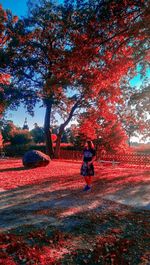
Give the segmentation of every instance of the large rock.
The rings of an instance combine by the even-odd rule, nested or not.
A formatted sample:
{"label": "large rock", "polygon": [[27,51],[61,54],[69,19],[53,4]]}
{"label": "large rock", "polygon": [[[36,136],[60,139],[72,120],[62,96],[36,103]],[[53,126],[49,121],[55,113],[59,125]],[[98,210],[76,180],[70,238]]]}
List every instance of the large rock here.
{"label": "large rock", "polygon": [[36,150],[31,150],[27,152],[26,152],[23,157],[22,161],[24,166],[27,167],[31,168],[36,167],[47,166],[49,164],[50,160],[49,156],[45,154],[40,151]]}

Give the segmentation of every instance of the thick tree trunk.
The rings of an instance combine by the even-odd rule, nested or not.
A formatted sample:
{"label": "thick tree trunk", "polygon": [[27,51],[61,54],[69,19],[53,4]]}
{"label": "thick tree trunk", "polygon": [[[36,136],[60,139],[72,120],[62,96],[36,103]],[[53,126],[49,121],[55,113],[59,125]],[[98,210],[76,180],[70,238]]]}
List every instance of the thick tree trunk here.
{"label": "thick tree trunk", "polygon": [[53,102],[49,101],[47,102],[46,103],[46,111],[45,116],[44,129],[46,141],[46,151],[47,155],[49,155],[51,159],[54,157],[54,153],[52,140],[51,137],[50,125],[51,111],[52,107],[52,103]]}

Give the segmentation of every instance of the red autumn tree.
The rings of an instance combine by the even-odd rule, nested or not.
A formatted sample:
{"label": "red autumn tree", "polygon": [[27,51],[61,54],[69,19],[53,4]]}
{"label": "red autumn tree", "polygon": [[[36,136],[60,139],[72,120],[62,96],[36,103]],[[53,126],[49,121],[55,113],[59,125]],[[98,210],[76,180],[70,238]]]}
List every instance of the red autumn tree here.
{"label": "red autumn tree", "polygon": [[94,141],[100,150],[105,150],[109,152],[122,151],[126,149],[127,149],[127,136],[124,130],[120,121],[119,121],[117,116],[115,112],[115,107],[111,102],[110,100],[106,101],[100,97],[100,99],[97,99],[97,106],[90,108],[86,113],[81,114],[79,121],[78,132],[79,135],[81,135],[83,140],[90,139],[94,140]]}
{"label": "red autumn tree", "polygon": [[[133,76],[133,69],[135,69],[137,61],[144,59],[144,56],[139,53],[139,47],[145,54],[146,59],[145,63],[145,67],[148,59],[146,57],[147,51],[146,47],[148,34],[147,27],[145,21],[148,17],[147,9],[148,5],[148,0],[144,7],[143,1],[122,1],[122,3],[118,5],[117,1],[111,1],[100,5],[96,0],[91,8],[90,5],[90,12],[92,9],[93,13],[90,17],[88,11],[88,4],[86,11],[82,9],[80,5],[72,15],[74,21],[80,21],[82,24],[82,30],[71,31],[71,39],[74,48],[69,57],[69,63],[68,61],[69,70],[74,73],[74,80],[79,86],[82,93],[82,101],[81,105],[87,108],[92,104],[97,96],[104,95],[105,99],[111,96],[111,100],[115,104],[120,101],[121,90],[120,85],[122,78],[128,74],[130,69],[130,76]],[[59,75],[60,69],[64,69],[62,65],[58,65],[55,70]],[[82,21],[78,18],[82,16],[87,18]],[[124,134],[120,123],[119,122],[120,130]],[[60,128],[60,136],[62,133],[61,126]],[[143,20],[144,22],[143,27],[141,21]],[[107,112],[106,108],[103,110]],[[63,75],[63,70],[61,74]]]}
{"label": "red autumn tree", "polygon": [[[5,108],[5,103],[3,99],[4,99],[4,92],[3,85],[7,85],[10,81],[10,75],[3,71],[2,67],[1,69],[0,74],[0,116],[2,116],[2,114]],[[3,9],[1,5],[0,6],[0,48],[1,52],[4,46],[7,41],[7,39],[5,35],[5,23],[7,19],[6,13]]]}
{"label": "red autumn tree", "polygon": [[10,61],[14,58],[12,53],[11,56],[7,56],[7,49],[9,44],[12,43],[12,32],[8,30],[8,25],[10,25],[13,27],[16,23],[18,19],[17,16],[13,16],[10,11],[7,12],[3,10],[2,6],[0,4],[0,115],[1,117],[4,111],[9,105],[14,104],[15,96],[15,90],[12,90],[11,85],[10,87],[11,81],[11,77],[9,69],[8,69],[10,65]]}
{"label": "red autumn tree", "polygon": [[27,99],[28,106],[34,106],[36,98],[42,99],[43,103],[46,108],[45,123],[45,129],[47,152],[53,156],[53,150],[50,129],[52,113],[57,112],[63,117],[64,121],[61,125],[57,138],[56,151],[57,156],[59,151],[61,136],[65,127],[70,121],[77,110],[91,106],[96,98],[101,95],[105,98],[110,97],[115,104],[121,97],[120,82],[123,76],[127,75],[130,69],[134,68],[139,61],[148,58],[147,53],[147,37],[148,35],[147,26],[142,26],[148,16],[147,11],[148,1],[139,1],[133,0],[120,2],[116,1],[105,1],[101,2],[97,1],[86,1],[76,1],[75,5],[70,3],[60,6],[56,6],[45,1],[31,9],[30,17],[21,24],[21,20],[17,25],[19,27],[18,35],[14,34],[14,40],[20,45],[9,47],[15,55],[15,60],[11,63],[11,68],[15,81],[15,86],[24,88],[24,99]]}

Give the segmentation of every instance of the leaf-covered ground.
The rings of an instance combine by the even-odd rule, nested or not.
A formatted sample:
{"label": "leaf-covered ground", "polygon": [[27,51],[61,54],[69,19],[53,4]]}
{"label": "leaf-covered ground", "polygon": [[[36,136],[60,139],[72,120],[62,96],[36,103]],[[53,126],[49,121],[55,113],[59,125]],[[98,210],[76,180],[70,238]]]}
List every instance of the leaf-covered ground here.
{"label": "leaf-covered ground", "polygon": [[84,182],[80,175],[80,163],[64,161],[53,161],[46,167],[27,170],[23,168],[21,160],[0,160],[0,167],[0,264],[15,264],[19,265],[28,264],[50,264],[54,265],[63,264],[74,265],[83,264],[93,265],[100,264],[125,265],[129,264],[134,265],[146,265],[150,264],[150,217],[149,183],[150,173],[149,168],[145,168],[118,166],[113,167],[109,165],[106,168],[96,164],[96,174],[93,180],[93,186],[90,192],[83,192]]}

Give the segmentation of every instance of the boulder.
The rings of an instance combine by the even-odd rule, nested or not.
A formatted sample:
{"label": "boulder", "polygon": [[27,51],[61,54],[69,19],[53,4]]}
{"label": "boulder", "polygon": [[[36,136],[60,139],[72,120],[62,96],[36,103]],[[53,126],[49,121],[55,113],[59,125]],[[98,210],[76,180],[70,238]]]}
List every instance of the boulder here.
{"label": "boulder", "polygon": [[37,167],[46,166],[48,165],[50,161],[50,157],[49,156],[45,154],[40,151],[36,150],[29,150],[31,151],[27,151],[24,155],[22,161],[24,166],[30,168]]}

